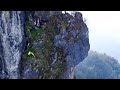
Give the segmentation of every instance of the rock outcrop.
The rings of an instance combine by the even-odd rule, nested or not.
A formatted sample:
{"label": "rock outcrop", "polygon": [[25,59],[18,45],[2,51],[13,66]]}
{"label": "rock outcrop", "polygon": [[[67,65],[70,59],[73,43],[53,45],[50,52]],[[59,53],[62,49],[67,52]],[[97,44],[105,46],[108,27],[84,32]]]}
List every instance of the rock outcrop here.
{"label": "rock outcrop", "polygon": [[[88,53],[90,47],[89,42],[88,30],[87,25],[83,22],[83,18],[81,13],[80,12],[76,12],[73,16],[68,13],[63,14],[62,11],[1,11],[0,14],[0,78],[17,79],[17,78],[26,79],[55,79],[57,78],[62,79],[60,78],[67,79],[74,78],[74,67],[78,64],[83,60],[84,60]],[[38,18],[47,20],[47,22],[39,28],[35,26],[34,21],[36,17]],[[28,55],[29,51],[33,53],[33,55]]]}
{"label": "rock outcrop", "polygon": [[[33,62],[37,64],[36,65],[39,63],[43,63],[43,67],[42,65],[38,65],[38,67],[34,66],[35,70],[37,71],[36,74],[35,74],[34,70],[31,70],[32,65],[30,63],[27,69],[24,69],[26,73],[24,73],[23,77],[26,78],[32,78],[30,77],[25,77],[27,76],[25,75],[30,76],[32,75],[31,71],[33,72],[33,76],[31,77],[38,78],[63,78],[68,79],[74,76],[70,76],[73,75],[74,67],[82,61],[88,55],[89,47],[90,49],[89,41],[88,30],[87,25],[83,22],[83,18],[81,13],[80,12],[76,12],[74,16],[73,16],[68,13],[63,14],[61,11],[46,11],[48,12],[42,11],[37,11],[35,12],[30,14],[30,12],[27,13],[29,13],[28,18],[29,26],[33,25],[31,21],[33,21],[33,17],[38,16],[36,17],[43,18],[44,18],[48,20],[44,29],[43,30],[41,29],[37,31],[40,32],[36,38],[39,41],[35,40],[32,42],[31,43],[33,49],[37,48],[39,49],[36,54],[35,51],[33,51],[36,55],[36,57],[38,57],[37,54],[39,51],[39,57],[38,59]],[[46,54],[40,53],[40,52],[44,52]],[[45,62],[39,62],[43,60]],[[40,57],[43,57],[41,60]],[[30,31],[32,28],[32,27],[28,27],[31,28]],[[45,64],[46,66],[45,68],[44,66]],[[40,75],[35,75],[37,74],[39,74]],[[28,72],[28,73],[26,72],[27,70]],[[40,70],[41,72],[41,73],[39,72]],[[43,68],[43,72],[42,70]],[[49,51],[46,51],[47,50]],[[28,75],[29,74],[31,75]]]}

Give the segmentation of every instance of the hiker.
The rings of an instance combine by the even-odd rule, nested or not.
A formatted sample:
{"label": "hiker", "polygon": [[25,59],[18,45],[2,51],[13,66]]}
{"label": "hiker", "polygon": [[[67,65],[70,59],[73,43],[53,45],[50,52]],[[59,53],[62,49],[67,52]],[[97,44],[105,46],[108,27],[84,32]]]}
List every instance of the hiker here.
{"label": "hiker", "polygon": [[36,20],[34,20],[34,25],[36,25]]}
{"label": "hiker", "polygon": [[65,13],[66,15],[66,11],[64,11]]}
{"label": "hiker", "polygon": [[40,23],[40,19],[38,17],[37,19],[36,26],[39,27],[41,22]]}
{"label": "hiker", "polygon": [[30,51],[29,50],[28,55],[31,56],[35,57],[35,55]]}

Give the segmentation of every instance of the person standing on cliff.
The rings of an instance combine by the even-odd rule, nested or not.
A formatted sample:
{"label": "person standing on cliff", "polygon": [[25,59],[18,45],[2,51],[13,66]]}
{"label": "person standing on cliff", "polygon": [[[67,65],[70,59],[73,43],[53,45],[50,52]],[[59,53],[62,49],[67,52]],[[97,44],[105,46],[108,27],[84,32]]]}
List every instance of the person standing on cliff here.
{"label": "person standing on cliff", "polygon": [[37,23],[36,24],[38,28],[40,25],[40,20],[41,19],[37,18]]}
{"label": "person standing on cliff", "polygon": [[66,10],[65,13],[66,15]]}

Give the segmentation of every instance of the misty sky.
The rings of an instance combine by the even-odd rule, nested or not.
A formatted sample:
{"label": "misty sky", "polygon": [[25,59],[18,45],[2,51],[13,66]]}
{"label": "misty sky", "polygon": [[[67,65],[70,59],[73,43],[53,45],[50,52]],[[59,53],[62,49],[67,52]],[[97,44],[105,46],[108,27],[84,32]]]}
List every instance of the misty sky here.
{"label": "misty sky", "polygon": [[120,47],[120,11],[79,11],[82,12],[84,18],[88,18],[87,19],[86,25],[87,23],[89,30],[89,37],[91,50],[93,50],[97,51],[101,53],[105,53],[111,56],[120,61],[120,49],[119,51]]}

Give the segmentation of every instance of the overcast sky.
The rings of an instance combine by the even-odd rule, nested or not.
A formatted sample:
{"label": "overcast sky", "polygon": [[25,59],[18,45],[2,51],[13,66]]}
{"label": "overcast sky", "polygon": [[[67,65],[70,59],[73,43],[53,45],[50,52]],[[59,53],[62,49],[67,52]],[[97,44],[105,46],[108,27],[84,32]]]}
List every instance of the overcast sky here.
{"label": "overcast sky", "polygon": [[120,62],[120,11],[79,11],[82,12],[84,18],[87,18],[87,22],[86,22],[88,26],[89,30],[90,45],[91,49],[92,50],[93,50],[97,51],[101,53],[105,53],[119,60]]}

